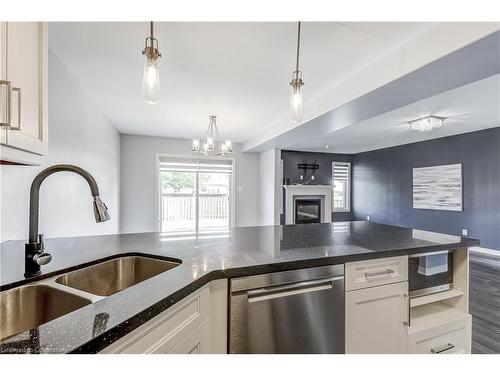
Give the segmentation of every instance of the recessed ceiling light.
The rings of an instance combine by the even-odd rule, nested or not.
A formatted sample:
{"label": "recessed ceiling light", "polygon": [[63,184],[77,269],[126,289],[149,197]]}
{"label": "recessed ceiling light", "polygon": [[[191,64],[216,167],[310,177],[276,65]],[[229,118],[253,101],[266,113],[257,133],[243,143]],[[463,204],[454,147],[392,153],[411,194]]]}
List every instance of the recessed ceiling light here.
{"label": "recessed ceiling light", "polygon": [[421,132],[427,132],[440,127],[442,125],[444,118],[433,116],[429,116],[427,117],[411,121],[409,121],[410,128]]}
{"label": "recessed ceiling light", "polygon": [[325,148],[328,149],[331,147],[328,145],[326,145]]}

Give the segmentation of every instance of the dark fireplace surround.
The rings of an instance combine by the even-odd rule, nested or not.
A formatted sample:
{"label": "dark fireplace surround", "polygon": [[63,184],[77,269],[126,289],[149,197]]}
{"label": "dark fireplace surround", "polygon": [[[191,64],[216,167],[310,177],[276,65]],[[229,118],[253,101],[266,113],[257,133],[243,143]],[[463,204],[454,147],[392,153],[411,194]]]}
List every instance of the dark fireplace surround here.
{"label": "dark fireplace surround", "polygon": [[317,223],[321,223],[321,199],[295,199],[295,224]]}

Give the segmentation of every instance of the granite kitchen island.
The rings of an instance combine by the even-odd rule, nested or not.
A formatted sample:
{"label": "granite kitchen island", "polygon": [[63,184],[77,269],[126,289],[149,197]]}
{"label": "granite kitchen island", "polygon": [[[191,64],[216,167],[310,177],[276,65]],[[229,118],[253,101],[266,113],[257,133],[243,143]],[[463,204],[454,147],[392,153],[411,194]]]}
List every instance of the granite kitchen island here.
{"label": "granite kitchen island", "polygon": [[[1,283],[2,295],[25,284],[44,283],[59,275],[107,260],[130,255],[149,257],[180,263],[175,267],[128,288],[108,296],[96,298],[81,308],[29,330],[3,339],[0,348],[3,353],[75,353],[120,352],[119,343],[147,326],[188,299],[200,293],[212,283],[217,282],[217,300],[222,304],[227,303],[227,280],[239,277],[335,265],[346,265],[346,309],[348,309],[349,293],[360,292],[364,287],[354,286],[349,290],[347,277],[350,265],[360,265],[377,259],[381,265],[388,258],[407,259],[409,255],[454,250],[459,254],[455,267],[466,267],[458,270],[463,274],[457,286],[464,289],[468,281],[467,248],[478,245],[479,241],[468,238],[360,221],[333,223],[236,228],[220,233],[200,233],[178,238],[167,233],[144,233],[50,239],[46,240],[46,247],[53,257],[52,262],[42,268],[42,275],[28,279],[24,278],[24,241],[8,241],[1,244]],[[420,300],[421,305],[407,306],[414,309],[414,321],[421,320],[432,328],[433,319],[440,319],[438,308],[431,316],[419,316],[426,313],[420,307],[442,302]],[[467,291],[461,290],[462,295],[450,296],[454,311],[467,314]],[[217,322],[218,336],[227,338],[227,331],[223,332],[225,317],[212,313],[211,322]],[[228,342],[219,341],[210,352],[223,352]],[[405,282],[403,270],[390,284]],[[405,334],[421,334],[406,326]],[[376,281],[372,290],[385,283]],[[346,319],[355,315],[346,312]],[[2,319],[2,325],[10,323]],[[346,321],[346,331],[350,324]]]}

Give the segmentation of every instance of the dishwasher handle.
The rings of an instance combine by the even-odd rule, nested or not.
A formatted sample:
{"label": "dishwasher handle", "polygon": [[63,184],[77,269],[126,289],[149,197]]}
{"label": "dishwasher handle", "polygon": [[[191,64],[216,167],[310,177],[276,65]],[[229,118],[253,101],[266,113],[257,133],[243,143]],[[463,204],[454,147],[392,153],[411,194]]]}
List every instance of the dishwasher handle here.
{"label": "dishwasher handle", "polygon": [[339,280],[343,280],[344,276],[338,276],[310,281],[307,281],[276,286],[250,290],[243,292],[247,297],[249,303],[273,299],[295,295],[308,293],[322,290],[331,289],[333,286],[333,282]]}

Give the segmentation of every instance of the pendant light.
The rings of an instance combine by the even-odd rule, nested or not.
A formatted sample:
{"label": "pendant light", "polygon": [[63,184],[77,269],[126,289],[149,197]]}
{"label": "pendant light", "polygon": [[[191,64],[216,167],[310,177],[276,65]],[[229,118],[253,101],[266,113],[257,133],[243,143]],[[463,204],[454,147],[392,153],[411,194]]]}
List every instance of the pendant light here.
{"label": "pendant light", "polygon": [[209,123],[205,139],[201,141],[201,143],[199,139],[193,139],[192,146],[192,151],[200,153],[209,156],[226,156],[232,153],[232,144],[230,140],[223,140],[220,134],[216,121],[216,115],[209,115]]}
{"label": "pendant light", "polygon": [[289,119],[292,124],[299,124],[302,120],[302,87],[304,83],[302,79],[302,73],[299,69],[300,43],[301,26],[301,22],[299,20],[298,24],[297,47],[296,61],[296,65],[295,70],[292,74],[292,80],[290,83],[291,88],[290,109],[290,114]]}
{"label": "pendant light", "polygon": [[160,78],[159,73],[158,60],[161,56],[158,47],[158,40],[154,36],[153,22],[150,22],[150,35],[145,40],[145,46],[142,53],[145,57],[142,86],[142,95],[145,101],[150,104],[155,104],[159,102],[160,92]]}

